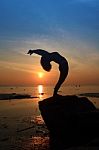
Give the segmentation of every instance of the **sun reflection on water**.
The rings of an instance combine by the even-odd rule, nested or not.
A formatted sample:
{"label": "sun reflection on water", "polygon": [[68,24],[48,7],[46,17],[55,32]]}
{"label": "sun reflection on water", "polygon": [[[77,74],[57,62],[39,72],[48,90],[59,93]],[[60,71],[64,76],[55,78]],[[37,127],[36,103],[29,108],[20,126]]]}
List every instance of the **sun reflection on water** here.
{"label": "sun reflection on water", "polygon": [[40,100],[43,96],[44,94],[44,92],[43,85],[38,85],[38,91]]}

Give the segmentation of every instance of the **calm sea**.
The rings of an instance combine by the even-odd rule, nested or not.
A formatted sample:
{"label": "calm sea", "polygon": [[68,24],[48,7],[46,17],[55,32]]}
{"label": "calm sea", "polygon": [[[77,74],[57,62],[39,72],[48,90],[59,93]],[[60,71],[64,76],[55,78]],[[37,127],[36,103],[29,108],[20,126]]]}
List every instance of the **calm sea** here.
{"label": "calm sea", "polygon": [[[16,111],[16,113],[22,113],[22,111],[24,111],[23,115],[24,114],[28,112],[35,114],[36,113],[38,114],[39,112],[38,107],[38,101],[40,101],[48,97],[52,96],[53,92],[53,88],[52,86],[48,86],[46,87],[42,85],[39,85],[35,87],[0,87],[0,93],[16,93],[25,94],[29,94],[35,97],[39,97],[37,98],[29,99],[25,99],[17,100],[19,99],[13,100],[4,100],[0,101],[0,114],[5,113],[3,114],[7,113],[8,114]],[[75,94],[77,95],[83,93],[99,93],[99,86],[95,86],[96,85],[92,86],[64,86],[60,88],[59,94],[62,95],[68,95]],[[91,100],[94,104],[95,106],[99,108],[99,98],[91,97],[88,99]],[[38,110],[38,111],[35,111],[35,109]],[[42,93],[44,94],[41,94]]]}
{"label": "calm sea", "polygon": [[[48,97],[52,96],[53,92],[53,87],[49,86],[46,87],[42,85],[39,85],[35,87],[0,87],[0,93],[16,93],[25,94],[29,94],[35,97],[39,97],[37,98],[29,99],[25,99],[17,100],[19,99],[13,100],[1,100],[0,103],[0,115],[8,115],[19,116],[39,115],[40,113],[38,107],[38,101],[40,101]],[[61,95],[68,95],[75,94],[77,95],[81,93],[99,93],[99,86],[64,86],[66,87],[61,87],[59,93]],[[91,100],[98,109],[99,107],[99,98],[91,97],[88,99]],[[44,94],[39,94],[42,93]]]}

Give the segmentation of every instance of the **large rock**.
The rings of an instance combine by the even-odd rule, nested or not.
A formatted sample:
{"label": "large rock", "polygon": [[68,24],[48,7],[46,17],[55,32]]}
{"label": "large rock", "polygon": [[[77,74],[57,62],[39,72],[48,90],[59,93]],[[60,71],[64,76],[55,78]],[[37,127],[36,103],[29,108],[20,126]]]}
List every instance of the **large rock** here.
{"label": "large rock", "polygon": [[69,147],[80,146],[88,143],[92,140],[97,137],[99,137],[99,129],[98,131],[99,125],[99,111],[97,111],[94,105],[85,97],[69,96],[64,96],[56,95],[58,96],[48,98],[44,100],[39,102],[39,108],[41,112],[41,114],[50,132],[50,138],[51,146],[51,150],[62,150]]}

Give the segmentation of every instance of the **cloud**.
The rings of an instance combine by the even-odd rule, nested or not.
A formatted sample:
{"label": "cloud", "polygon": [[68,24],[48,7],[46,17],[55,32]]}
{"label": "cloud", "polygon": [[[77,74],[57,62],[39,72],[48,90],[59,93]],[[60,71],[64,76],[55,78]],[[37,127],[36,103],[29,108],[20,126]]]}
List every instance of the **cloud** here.
{"label": "cloud", "polygon": [[[0,68],[3,69],[1,68],[13,70],[22,71],[30,73],[36,72],[34,71],[33,70],[33,65],[20,64],[12,62],[4,61],[0,61]],[[34,67],[35,67],[35,66],[34,65]]]}

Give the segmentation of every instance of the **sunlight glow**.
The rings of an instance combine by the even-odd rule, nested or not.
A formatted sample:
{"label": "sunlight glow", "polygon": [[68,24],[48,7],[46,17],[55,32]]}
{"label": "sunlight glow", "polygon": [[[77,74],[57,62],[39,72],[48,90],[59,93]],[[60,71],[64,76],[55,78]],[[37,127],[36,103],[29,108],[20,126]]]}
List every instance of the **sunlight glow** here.
{"label": "sunlight glow", "polygon": [[41,78],[45,75],[41,72],[39,72],[38,75],[39,78]]}

